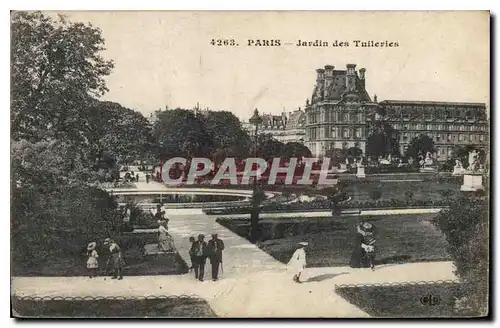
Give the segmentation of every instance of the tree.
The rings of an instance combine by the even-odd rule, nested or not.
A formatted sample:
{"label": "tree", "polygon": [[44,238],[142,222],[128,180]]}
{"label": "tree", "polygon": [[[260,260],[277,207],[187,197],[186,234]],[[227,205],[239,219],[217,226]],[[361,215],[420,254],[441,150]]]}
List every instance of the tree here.
{"label": "tree", "polygon": [[311,157],[312,155],[310,149],[306,146],[300,143],[296,142],[289,142],[285,144],[284,144],[283,148],[282,148],[280,156],[286,158],[290,159],[291,158],[296,158]]}
{"label": "tree", "polygon": [[158,118],[153,127],[153,135],[158,141],[161,148],[161,152],[160,156],[164,159],[170,157],[178,156],[191,157],[210,156],[213,149],[213,138],[207,131],[202,121],[190,110],[177,108],[173,110],[165,110],[158,114]]}
{"label": "tree", "polygon": [[373,126],[367,138],[366,149],[366,155],[377,158],[381,156],[385,157],[390,154],[400,156],[398,131],[393,128],[390,124],[380,121],[376,121]]}
{"label": "tree", "polygon": [[325,157],[330,157],[332,165],[337,165],[343,163],[345,163],[345,159],[347,158],[347,151],[346,149],[334,148],[336,149],[327,150],[325,154]]}
{"label": "tree", "polygon": [[347,156],[353,158],[360,158],[362,156],[363,152],[360,148],[356,147],[352,147],[347,150]]}
{"label": "tree", "polygon": [[489,249],[488,245],[489,237],[489,222],[488,201],[479,198],[463,196],[453,200],[448,209],[442,210],[435,220],[436,224],[446,237],[447,243],[447,250],[453,260],[456,269],[455,273],[467,284],[468,288],[466,288],[463,296],[466,300],[466,309],[461,309],[471,312],[462,314],[477,316],[486,314],[488,305],[488,293]]}
{"label": "tree", "polygon": [[278,141],[268,134],[263,134],[258,136],[258,145],[257,156],[268,160],[278,156],[282,153],[285,145],[282,142]]}
{"label": "tree", "polygon": [[11,178],[11,224],[13,265],[14,269],[34,268],[59,256],[65,258],[69,256],[78,259],[81,248],[90,241],[116,235],[119,221],[116,202],[107,192],[88,186],[80,181],[93,181],[92,171],[72,148],[73,144],[58,140],[50,141],[42,141],[34,144],[24,140],[12,143],[11,154],[12,173]]}
{"label": "tree", "polygon": [[239,120],[235,115],[227,111],[207,111],[200,115],[199,116],[204,125],[207,132],[213,138],[213,148],[217,151],[219,155],[223,153],[227,156],[232,157],[244,157],[248,156],[250,150],[253,142],[246,130],[243,129]]}
{"label": "tree", "polygon": [[406,152],[406,156],[416,159],[420,156],[425,159],[427,152],[435,153],[435,148],[434,141],[426,135],[422,134],[421,135],[411,140],[409,144]]}
{"label": "tree", "polygon": [[266,199],[265,193],[260,186],[254,184],[253,192],[251,200],[251,219],[250,221],[251,225],[251,229],[250,233],[252,242],[256,242],[260,239],[261,235],[261,231],[259,223],[259,216],[262,202]]}
{"label": "tree", "polygon": [[124,107],[117,103],[110,102],[94,101],[92,106],[88,110],[88,117],[85,132],[90,147],[92,147],[92,153],[97,163],[101,163],[106,155],[114,160],[129,163],[136,159],[141,159],[145,157],[152,151],[151,144],[155,144],[151,136],[151,128],[146,118],[140,113]]}
{"label": "tree", "polygon": [[114,62],[104,60],[100,54],[104,47],[104,39],[100,30],[88,24],[68,22],[62,17],[57,21],[38,12],[16,12],[12,14],[11,35],[11,126],[12,139],[17,140],[23,138],[34,142],[58,137],[82,141],[80,126],[91,97],[99,97],[107,90],[104,77],[110,74]]}

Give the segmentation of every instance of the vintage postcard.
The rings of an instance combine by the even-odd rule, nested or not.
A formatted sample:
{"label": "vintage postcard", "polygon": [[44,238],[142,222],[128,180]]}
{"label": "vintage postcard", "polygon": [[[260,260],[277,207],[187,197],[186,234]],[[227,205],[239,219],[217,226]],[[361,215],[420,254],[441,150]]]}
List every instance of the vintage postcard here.
{"label": "vintage postcard", "polygon": [[484,317],[489,315],[490,87],[490,13],[486,11],[444,12],[315,12],[89,11],[12,11],[11,16],[11,290],[12,317],[20,318],[417,318]]}

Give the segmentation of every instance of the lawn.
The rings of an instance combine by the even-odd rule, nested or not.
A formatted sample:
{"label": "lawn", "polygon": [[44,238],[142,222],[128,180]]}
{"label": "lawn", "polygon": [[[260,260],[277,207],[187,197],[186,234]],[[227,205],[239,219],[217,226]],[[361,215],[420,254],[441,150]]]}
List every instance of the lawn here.
{"label": "lawn", "polygon": [[412,191],[414,200],[423,200],[428,199],[437,200],[446,199],[441,193],[445,190],[450,190],[451,193],[448,197],[452,198],[456,195],[460,194],[460,185],[456,183],[450,182],[413,181],[401,181],[393,182],[389,180],[396,180],[415,179],[411,177],[401,177],[395,176],[393,177],[385,177],[385,179],[369,181],[370,182],[360,183],[353,182],[347,186],[346,191],[347,195],[351,197],[353,201],[359,201],[363,202],[372,200],[371,193],[376,190],[381,192],[380,200],[388,200],[395,199],[406,200],[406,191]]}
{"label": "lawn", "polygon": [[352,304],[374,317],[409,318],[424,318],[434,317],[445,318],[465,316],[478,316],[478,314],[472,313],[468,313],[455,307],[455,298],[460,299],[463,294],[464,285],[456,283],[434,283],[432,284],[409,284],[386,286],[369,285],[363,286],[340,286],[336,288],[336,292]]}
{"label": "lawn", "polygon": [[[125,276],[146,275],[169,275],[182,274],[188,272],[188,266],[178,253],[167,253],[144,257],[142,250],[143,244],[152,244],[157,243],[157,233],[142,233],[140,234],[125,234],[118,242],[122,248],[124,258],[126,265],[123,272]],[[87,275],[85,250],[83,253],[56,257],[49,259],[44,263],[40,263],[37,267],[31,268],[19,268],[13,267],[12,275],[19,276],[82,276]],[[98,250],[99,256],[99,270],[101,275],[105,275],[105,270],[107,257],[104,249],[101,244]]]}
{"label": "lawn", "polygon": [[61,318],[73,318],[77,317],[90,318],[110,318],[114,317],[143,318],[164,318],[168,317],[181,318],[212,318],[216,316],[206,301],[198,298],[188,297],[173,297],[133,299],[84,299],[35,300],[33,299],[22,299],[15,297],[12,300],[12,308],[14,317]]}
{"label": "lawn", "polygon": [[[260,224],[263,234],[263,241],[257,244],[261,249],[283,263],[287,263],[295,250],[298,242],[306,240],[309,244],[307,251],[307,267],[349,266],[350,257],[354,247],[357,218],[288,218],[284,217],[277,219],[261,219]],[[435,215],[391,215],[385,216],[364,217],[376,226],[377,250],[377,264],[443,260],[450,260],[446,250],[446,242],[444,237],[431,221]],[[249,219],[220,218],[216,221],[243,237],[248,238],[250,228]]]}

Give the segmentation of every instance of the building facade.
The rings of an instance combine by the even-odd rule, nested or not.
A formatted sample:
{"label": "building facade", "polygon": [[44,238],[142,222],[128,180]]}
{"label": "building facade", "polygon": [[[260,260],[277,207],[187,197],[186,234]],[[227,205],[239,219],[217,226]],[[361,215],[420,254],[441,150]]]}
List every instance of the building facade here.
{"label": "building facade", "polygon": [[[288,113],[284,112],[280,115],[264,114],[262,116],[262,123],[259,127],[259,134],[268,134],[278,141],[285,143],[292,142],[298,142],[303,144],[305,139],[305,131],[306,119],[305,112],[299,108],[298,110]],[[242,125],[252,136],[256,127],[247,122],[242,122]]]}
{"label": "building facade", "polygon": [[379,103],[379,111],[383,116],[383,120],[399,131],[399,139],[400,151],[404,154],[411,140],[424,133],[434,140],[436,151],[436,159],[441,160],[449,159],[456,145],[465,146],[470,145],[479,150],[486,150],[488,143],[488,122],[485,104],[477,103],[442,102],[420,101],[401,101],[387,100]]}
{"label": "building facade", "polygon": [[335,148],[346,149],[353,147],[357,147],[365,151],[369,122],[377,107],[376,100],[372,101],[365,88],[365,68],[356,71],[356,64],[347,64],[346,70],[335,70],[334,66],[328,65],[321,69],[316,69],[317,77],[310,103],[308,100],[305,107],[306,120],[305,145],[310,149],[314,156],[321,157]]}
{"label": "building facade", "polygon": [[457,145],[471,145],[478,149],[486,149],[488,145],[488,127],[489,123],[486,113],[486,105],[481,103],[436,102],[428,101],[403,101],[389,100],[377,102],[376,96],[371,100],[365,88],[365,69],[355,70],[356,65],[348,64],[345,70],[335,70],[333,66],[328,65],[321,69],[316,69],[317,77],[311,101],[307,101],[305,110],[306,118],[305,145],[310,149],[314,156],[323,157],[329,150],[338,148],[343,149],[357,147],[366,153],[366,141],[373,121],[380,120],[389,123],[398,133],[400,152],[404,154],[411,140],[422,134],[427,135],[434,140],[436,148],[436,156],[439,161],[448,159]]}

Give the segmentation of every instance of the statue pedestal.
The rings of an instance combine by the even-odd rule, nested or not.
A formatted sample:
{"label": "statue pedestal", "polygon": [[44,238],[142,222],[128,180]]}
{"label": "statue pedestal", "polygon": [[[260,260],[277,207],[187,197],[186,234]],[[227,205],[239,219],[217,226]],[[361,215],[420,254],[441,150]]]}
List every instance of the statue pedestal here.
{"label": "statue pedestal", "polygon": [[459,176],[464,174],[464,169],[460,167],[454,167],[454,169],[452,175],[455,176]]}
{"label": "statue pedestal", "polygon": [[483,190],[484,188],[483,184],[482,183],[482,174],[466,173],[464,175],[464,180],[463,184],[460,189],[462,191],[472,191]]}
{"label": "statue pedestal", "polygon": [[364,178],[366,177],[365,172],[365,167],[361,165],[358,165],[357,168],[357,172],[356,176],[359,178]]}

